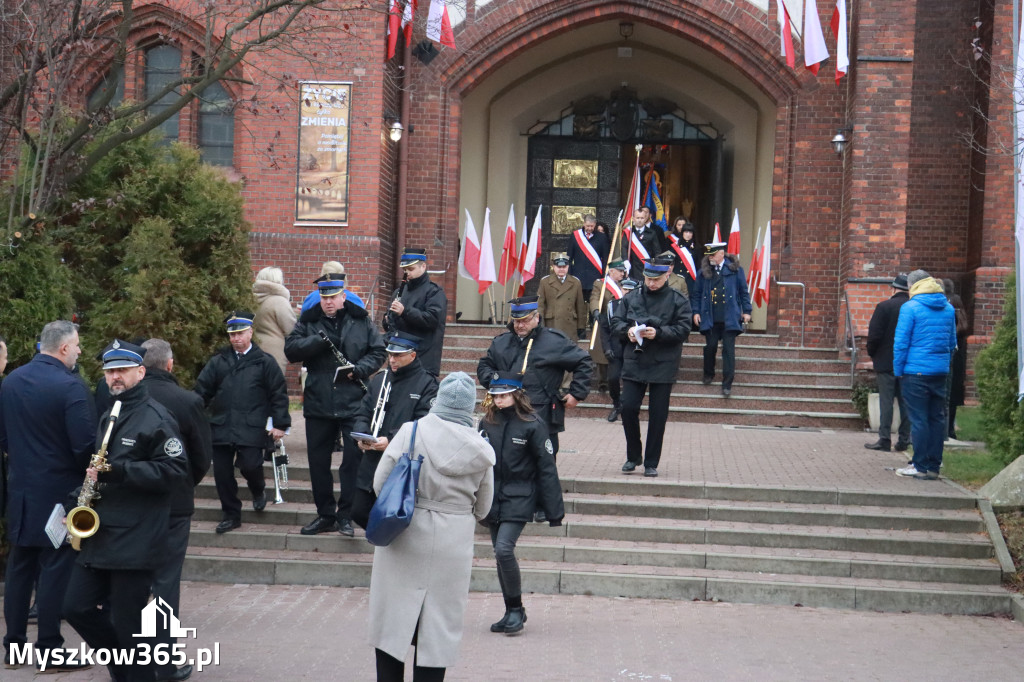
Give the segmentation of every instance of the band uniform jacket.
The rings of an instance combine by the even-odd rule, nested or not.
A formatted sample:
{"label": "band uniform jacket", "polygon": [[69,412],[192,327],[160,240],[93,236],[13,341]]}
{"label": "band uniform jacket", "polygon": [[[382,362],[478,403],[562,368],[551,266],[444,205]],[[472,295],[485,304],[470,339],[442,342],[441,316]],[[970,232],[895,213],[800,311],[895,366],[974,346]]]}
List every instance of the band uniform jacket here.
{"label": "band uniform jacket", "polygon": [[[308,371],[304,392],[303,413],[305,417],[329,419],[358,418],[364,393],[358,382],[346,377],[350,371],[356,379],[364,380],[380,369],[386,358],[386,350],[381,336],[370,319],[366,310],[346,300],[334,319],[326,317],[319,304],[302,313],[296,326],[285,341],[285,352],[290,361],[304,363]],[[322,329],[331,341],[354,365],[353,369],[340,372],[335,382],[336,369],[339,365],[327,342],[317,334]]]}
{"label": "band uniform jacket", "polygon": [[[647,383],[673,383],[678,375],[682,346],[688,337],[691,326],[691,314],[689,300],[666,283],[658,291],[651,291],[644,285],[626,294],[615,306],[611,325],[613,334],[619,337],[624,345],[622,378]],[[637,352],[637,345],[628,340],[628,330],[638,322],[657,329],[655,339],[644,339],[641,352]]]}
{"label": "band uniform jacket", "polygon": [[590,352],[591,358],[598,364],[607,364],[609,354],[611,350],[609,346],[604,340],[609,322],[609,315],[608,311],[611,304],[616,300],[610,292],[605,289],[602,303],[601,293],[604,283],[604,278],[599,278],[592,284],[592,292],[589,304],[591,315],[599,329],[598,336],[593,348]]}
{"label": "band uniform jacket", "polygon": [[[418,278],[409,280],[403,293],[401,302],[405,308],[401,316],[389,312],[384,319],[384,329],[389,332],[402,331],[418,336],[422,339],[416,355],[426,371],[436,377],[439,376],[446,324],[447,306],[447,298],[442,288],[430,280],[429,274],[425,273]],[[397,288],[392,295],[392,301],[398,292]]]}
{"label": "band uniform jacket", "polygon": [[57,358],[38,353],[29,363],[13,371],[0,386],[0,450],[8,453],[8,497],[6,511],[7,541],[14,545],[30,547],[53,547],[43,528],[56,504],[65,502],[69,493],[82,484],[93,451],[97,418],[89,388]]}
{"label": "band uniform jacket", "polygon": [[[583,248],[578,245],[575,234],[570,235],[566,252],[571,261],[569,273],[577,278],[582,283],[590,282],[601,277],[608,260],[610,245],[608,237],[595,229],[589,240],[589,245],[595,249],[602,267],[598,270],[584,252]],[[584,230],[580,227],[577,231],[583,239],[587,239]]]}
{"label": "band uniform jacket", "polygon": [[[438,380],[426,371],[418,358],[396,372],[386,369],[374,375],[368,383],[369,389],[363,398],[361,414],[353,430],[364,433],[373,433],[370,426],[385,378],[392,383],[385,409],[385,415],[378,435],[393,439],[403,424],[427,415],[438,391]],[[366,491],[372,491],[373,477],[383,452],[366,450],[362,454],[356,480],[356,488]]]}
{"label": "band uniform jacket", "polygon": [[190,516],[194,510],[194,487],[200,483],[210,469],[212,458],[212,439],[211,430],[202,399],[195,393],[181,388],[175,376],[169,372],[155,368],[148,368],[142,382],[149,392],[151,397],[165,407],[175,419],[184,445],[189,475],[178,482],[171,494],[171,516]]}
{"label": "band uniform jacket", "polygon": [[[101,520],[96,534],[82,540],[78,563],[88,568],[136,570],[151,570],[165,560],[164,549],[169,520],[171,490],[187,475],[186,458],[176,423],[166,408],[151,398],[142,383],[113,398],[122,402],[120,414],[114,423],[106,457],[112,470],[98,475],[100,497],[92,505]],[[95,441],[98,452],[107,428],[109,410],[100,420]]]}
{"label": "band uniform jacket", "polygon": [[492,342],[485,356],[479,360],[477,371],[478,380],[485,389],[489,386],[497,371],[520,372],[523,366],[524,357],[530,338],[534,341],[527,362],[527,368],[523,380],[524,388],[536,412],[552,433],[561,433],[564,429],[564,417],[565,407],[558,392],[565,372],[571,372],[573,376],[568,392],[579,401],[584,400],[589,393],[594,370],[594,365],[588,354],[576,342],[557,330],[539,326],[522,339],[512,331],[499,335]]}
{"label": "band uniform jacket", "polygon": [[267,418],[271,417],[275,428],[284,430],[291,426],[286,382],[275,359],[253,343],[248,352],[239,358],[230,346],[220,349],[201,371],[194,389],[209,408],[213,443],[226,445],[264,447],[268,446]]}
{"label": "band uniform jacket", "polygon": [[543,326],[559,330],[571,339],[576,339],[578,330],[587,327],[587,312],[582,293],[582,286],[579,280],[571,275],[567,275],[564,281],[560,281],[558,277],[552,274],[542,278],[538,287],[539,311]]}
{"label": "band uniform jacket", "polygon": [[534,413],[524,420],[517,415],[514,406],[496,411],[494,423],[485,418],[480,421],[480,428],[495,452],[494,481],[494,497],[486,521],[492,525],[503,522],[531,522],[537,508],[544,510],[550,523],[558,524],[565,516],[562,491],[553,454],[553,449],[546,427]]}

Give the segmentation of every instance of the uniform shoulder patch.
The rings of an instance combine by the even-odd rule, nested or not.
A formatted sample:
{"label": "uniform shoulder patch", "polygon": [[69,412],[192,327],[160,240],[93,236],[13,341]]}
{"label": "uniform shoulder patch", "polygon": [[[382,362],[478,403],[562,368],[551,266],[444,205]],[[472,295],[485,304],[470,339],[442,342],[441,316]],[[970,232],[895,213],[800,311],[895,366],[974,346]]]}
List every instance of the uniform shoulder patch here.
{"label": "uniform shoulder patch", "polygon": [[164,442],[164,453],[171,457],[177,457],[181,455],[183,451],[183,446],[181,442],[178,438],[171,438]]}
{"label": "uniform shoulder patch", "polygon": [[432,398],[431,398],[429,402],[430,407],[433,407],[435,404],[436,400],[436,396]]}
{"label": "uniform shoulder patch", "polygon": [[544,444],[546,452],[551,455],[555,454],[552,442],[550,439],[546,439]]}

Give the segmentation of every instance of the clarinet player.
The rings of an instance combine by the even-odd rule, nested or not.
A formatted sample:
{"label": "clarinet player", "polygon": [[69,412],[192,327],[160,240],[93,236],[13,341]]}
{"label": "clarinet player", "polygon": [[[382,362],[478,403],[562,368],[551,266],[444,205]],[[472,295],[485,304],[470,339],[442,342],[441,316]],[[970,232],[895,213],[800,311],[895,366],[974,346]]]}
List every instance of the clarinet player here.
{"label": "clarinet player", "polygon": [[[351,522],[356,473],[359,465],[360,450],[349,436],[358,419],[365,390],[365,380],[380,368],[386,357],[385,346],[366,310],[346,300],[344,273],[327,273],[316,280],[320,295],[320,303],[302,313],[295,327],[285,340],[285,353],[290,362],[303,362],[309,371],[304,389],[303,413],[305,420],[310,476],[317,517],[301,529],[301,534],[310,535],[333,531],[352,538],[354,532]],[[339,496],[335,498],[331,458],[339,431],[343,445],[343,458],[339,471]]]}
{"label": "clarinet player", "polygon": [[447,311],[447,298],[442,288],[431,280],[427,270],[427,258],[425,249],[406,248],[401,257],[400,265],[404,274],[402,284],[394,293],[392,302],[382,324],[386,332],[400,331],[415,335],[421,338],[418,356],[425,370],[435,377],[439,377]]}

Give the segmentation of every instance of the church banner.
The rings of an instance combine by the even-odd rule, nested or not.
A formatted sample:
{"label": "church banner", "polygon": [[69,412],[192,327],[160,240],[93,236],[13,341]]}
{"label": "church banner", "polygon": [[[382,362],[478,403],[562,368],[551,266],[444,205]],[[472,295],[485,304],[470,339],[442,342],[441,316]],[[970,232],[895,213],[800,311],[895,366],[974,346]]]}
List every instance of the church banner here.
{"label": "church banner", "polygon": [[299,109],[300,116],[298,142],[295,224],[314,225],[346,225],[349,220],[349,206],[348,201],[351,82],[301,82]]}

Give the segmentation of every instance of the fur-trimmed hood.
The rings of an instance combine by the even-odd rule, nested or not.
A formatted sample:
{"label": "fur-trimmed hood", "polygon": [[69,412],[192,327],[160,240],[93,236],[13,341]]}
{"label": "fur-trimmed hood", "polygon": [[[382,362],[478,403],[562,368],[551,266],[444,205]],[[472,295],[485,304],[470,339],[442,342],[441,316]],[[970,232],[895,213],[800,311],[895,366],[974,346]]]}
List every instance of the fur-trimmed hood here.
{"label": "fur-trimmed hood", "polygon": [[[710,256],[705,255],[701,262],[701,272],[706,279],[712,279],[714,272],[714,267],[711,265]],[[727,267],[734,273],[738,271],[740,267],[738,257],[732,254],[727,254],[723,262],[723,267]]]}

